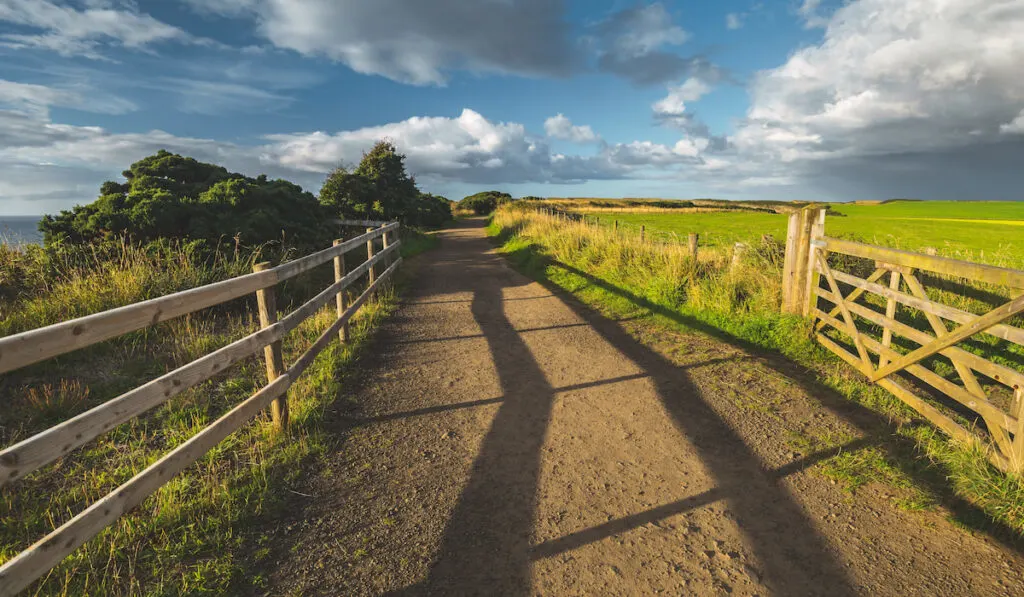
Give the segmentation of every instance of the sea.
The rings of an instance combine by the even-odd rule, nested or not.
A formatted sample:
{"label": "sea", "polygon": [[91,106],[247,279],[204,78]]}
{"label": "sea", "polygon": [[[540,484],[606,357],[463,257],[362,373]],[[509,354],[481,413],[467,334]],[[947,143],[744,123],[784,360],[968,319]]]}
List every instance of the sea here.
{"label": "sea", "polygon": [[10,245],[19,246],[27,244],[42,244],[42,235],[38,230],[37,226],[41,218],[38,216],[0,216],[0,242]]}

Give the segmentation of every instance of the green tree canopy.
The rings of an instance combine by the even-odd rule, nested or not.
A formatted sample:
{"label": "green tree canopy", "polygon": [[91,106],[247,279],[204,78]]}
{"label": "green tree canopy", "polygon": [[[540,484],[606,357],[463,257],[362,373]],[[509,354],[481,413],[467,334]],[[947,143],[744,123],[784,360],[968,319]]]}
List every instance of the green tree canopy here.
{"label": "green tree canopy", "polygon": [[212,247],[223,239],[231,239],[237,235],[244,244],[251,245],[283,240],[288,246],[309,249],[323,247],[330,242],[330,228],[323,225],[324,213],[314,196],[295,184],[282,180],[269,180],[263,175],[253,178],[230,172],[224,168],[162,150],[156,154],[142,159],[123,172],[126,183],[108,182],[101,185],[99,198],[94,202],[44,218],[40,224],[46,246],[62,243],[79,244],[126,236],[137,242],[147,242],[163,238],[204,240]]}
{"label": "green tree canopy", "polygon": [[329,174],[322,187],[319,198],[321,204],[341,218],[399,220],[409,225],[437,227],[451,219],[450,203],[447,199],[420,192],[413,177],[409,176],[405,169],[405,158],[390,141],[383,140],[376,143],[371,150],[364,154],[358,166],[352,170],[341,165]]}

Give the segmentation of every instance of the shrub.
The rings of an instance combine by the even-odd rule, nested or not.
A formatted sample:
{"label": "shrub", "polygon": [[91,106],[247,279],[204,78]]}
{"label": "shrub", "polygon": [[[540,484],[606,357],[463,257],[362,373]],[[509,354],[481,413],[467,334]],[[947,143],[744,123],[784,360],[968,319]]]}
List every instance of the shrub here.
{"label": "shrub", "polygon": [[478,215],[485,215],[491,213],[500,205],[512,201],[512,198],[510,194],[492,190],[479,193],[463,198],[458,204],[458,208],[461,210],[471,211]]}
{"label": "shrub", "polygon": [[63,211],[58,216],[45,216],[40,224],[45,246],[50,249],[62,245],[82,245],[128,237],[132,242],[146,243],[159,239],[203,240],[210,249],[226,238],[234,238],[252,246],[280,240],[304,250],[323,246],[330,241],[329,231],[323,225],[324,213],[314,196],[293,183],[283,180],[268,180],[265,174],[253,179],[224,168],[162,150],[133,164],[124,172],[125,184],[109,181],[101,185],[99,198],[91,203]]}

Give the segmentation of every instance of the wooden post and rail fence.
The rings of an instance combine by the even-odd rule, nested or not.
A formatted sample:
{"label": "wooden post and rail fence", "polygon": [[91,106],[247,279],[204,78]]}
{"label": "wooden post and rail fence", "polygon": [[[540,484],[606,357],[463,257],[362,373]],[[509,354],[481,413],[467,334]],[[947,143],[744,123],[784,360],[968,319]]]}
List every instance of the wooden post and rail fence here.
{"label": "wooden post and rail fence", "polygon": [[[148,467],[29,547],[0,566],[0,597],[14,595],[45,574],[61,560],[133,508],[270,405],[275,428],[282,429],[288,425],[287,391],[335,337],[347,341],[349,321],[383,284],[388,283],[401,262],[398,222],[341,221],[342,226],[368,226],[366,233],[307,256],[273,267],[266,263],[256,265],[253,273],[33,330],[0,339],[0,374],[5,373],[248,295],[256,294],[261,329],[74,417],[0,451],[0,487],[13,482],[195,386],[214,377],[241,360],[262,352],[266,361],[267,385]],[[328,263],[334,263],[334,283],[278,321],[275,285]],[[337,320],[287,369],[281,354],[281,339],[333,301],[337,311]],[[365,248],[369,259],[346,273],[345,253]],[[363,292],[349,304],[344,292],[364,275],[370,278]],[[378,252],[374,245],[379,239],[384,247]]]}

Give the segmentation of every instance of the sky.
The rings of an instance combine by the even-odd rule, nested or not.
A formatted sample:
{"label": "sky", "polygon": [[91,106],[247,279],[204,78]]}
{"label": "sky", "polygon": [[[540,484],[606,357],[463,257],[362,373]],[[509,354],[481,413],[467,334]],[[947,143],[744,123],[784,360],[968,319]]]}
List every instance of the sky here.
{"label": "sky", "polygon": [[295,181],[315,193],[331,168],[355,164],[376,140],[388,138],[407,156],[407,166],[423,190],[457,198],[493,188],[517,195],[845,201],[908,197],[924,199],[1024,200],[1024,0],[721,0],[717,1],[529,0],[0,0],[0,216],[50,213],[95,199],[101,181],[114,180],[133,162],[164,148],[252,176],[262,173]]}

